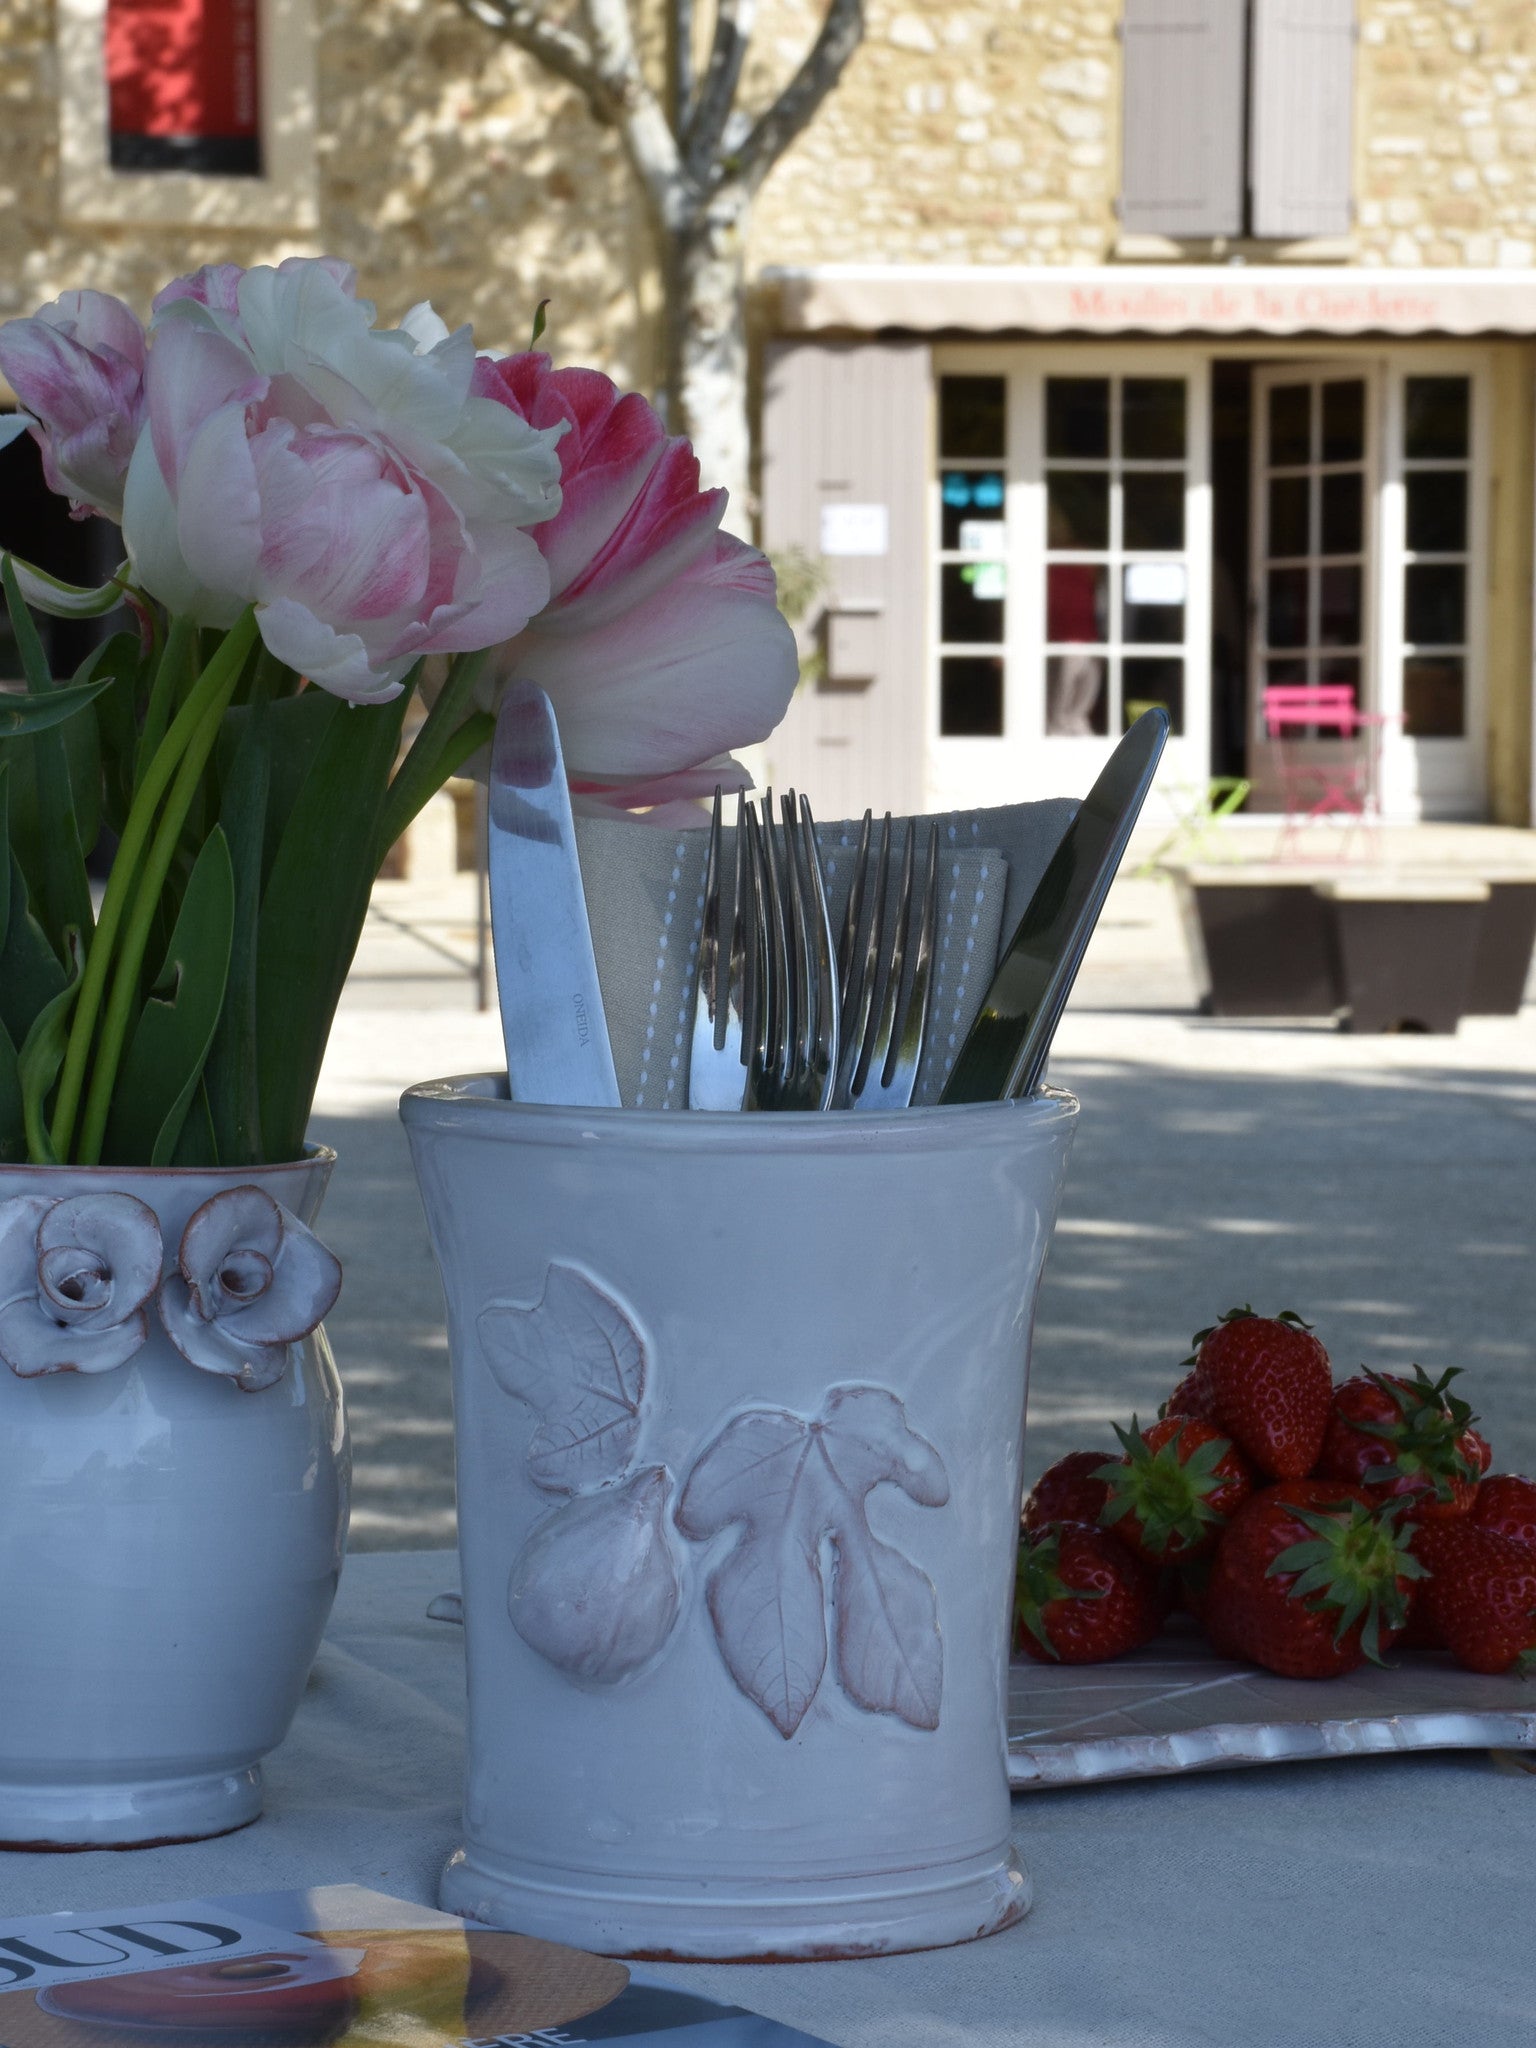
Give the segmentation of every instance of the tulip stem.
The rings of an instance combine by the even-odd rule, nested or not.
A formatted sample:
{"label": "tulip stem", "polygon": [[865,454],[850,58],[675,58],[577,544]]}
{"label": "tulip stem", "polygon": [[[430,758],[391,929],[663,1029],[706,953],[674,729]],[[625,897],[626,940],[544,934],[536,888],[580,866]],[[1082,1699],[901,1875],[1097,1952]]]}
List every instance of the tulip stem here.
{"label": "tulip stem", "polygon": [[[377,866],[444,780],[491,735],[488,724],[484,735],[456,751],[456,741],[479,722],[475,714],[462,724],[489,657],[483,652],[454,658],[442,688],[390,784],[381,812],[375,860]],[[413,676],[406,678],[405,688],[413,688]]]}
{"label": "tulip stem", "polygon": [[[121,971],[113,984],[113,1004],[131,1002],[154,908],[199,777],[218,734],[223,712],[235,691],[256,633],[254,614],[248,609],[232,628],[192,688],[144,768],[114,860],[87,957],[74,1012],[50,1130],[55,1156],[69,1161],[85,1078],[118,934],[132,902],[135,926],[144,926],[125,999],[118,998]],[[105,1107],[122,1049],[120,1040],[105,1069],[100,1060],[92,1079],[91,1102],[101,1100],[100,1123],[104,1129]],[[152,875],[165,840],[164,862],[141,920],[138,883],[148,848]],[[159,832],[150,841],[161,801],[174,782],[175,786]],[[195,753],[197,766],[189,779],[183,770]]]}
{"label": "tulip stem", "polygon": [[142,781],[146,766],[152,760],[165,734],[177,702],[195,671],[198,630],[195,621],[188,616],[178,614],[170,621],[168,633],[157,662],[137,751],[136,785]]}

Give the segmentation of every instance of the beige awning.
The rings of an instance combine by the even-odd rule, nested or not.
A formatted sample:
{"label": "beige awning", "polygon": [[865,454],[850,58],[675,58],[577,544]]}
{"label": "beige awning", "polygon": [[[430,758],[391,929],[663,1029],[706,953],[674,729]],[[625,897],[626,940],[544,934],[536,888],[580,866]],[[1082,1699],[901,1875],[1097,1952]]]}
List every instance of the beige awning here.
{"label": "beige awning", "polygon": [[765,268],[758,281],[777,307],[776,331],[791,334],[836,330],[866,334],[882,330],[1164,335],[1471,335],[1536,333],[1536,271],[1524,269],[1391,269],[1258,266],[965,266],[831,265]]}

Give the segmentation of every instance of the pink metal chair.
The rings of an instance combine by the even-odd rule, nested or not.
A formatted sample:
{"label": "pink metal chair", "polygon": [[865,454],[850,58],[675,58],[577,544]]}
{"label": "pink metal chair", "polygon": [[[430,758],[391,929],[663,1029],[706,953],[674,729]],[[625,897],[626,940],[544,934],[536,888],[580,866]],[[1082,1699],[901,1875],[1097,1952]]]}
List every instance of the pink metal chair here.
{"label": "pink metal chair", "polygon": [[[1297,848],[1301,829],[1311,822],[1343,816],[1354,826],[1380,822],[1380,759],[1382,731],[1394,715],[1360,711],[1353,683],[1270,685],[1263,690],[1262,705],[1267,736],[1273,741],[1286,816],[1277,853],[1280,858]],[[1337,744],[1322,752],[1303,749],[1307,739],[1335,740]]]}

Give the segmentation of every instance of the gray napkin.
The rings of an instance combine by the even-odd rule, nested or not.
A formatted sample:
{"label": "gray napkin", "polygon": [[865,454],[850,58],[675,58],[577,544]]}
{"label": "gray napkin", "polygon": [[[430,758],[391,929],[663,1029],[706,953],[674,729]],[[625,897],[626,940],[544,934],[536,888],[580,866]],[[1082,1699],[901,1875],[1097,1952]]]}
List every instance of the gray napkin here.
{"label": "gray napkin", "polygon": [[[598,969],[622,1102],[640,1108],[686,1108],[694,965],[702,913],[708,827],[669,833],[639,822],[579,818],[577,836]],[[999,954],[1078,807],[1074,800],[1061,799],[940,816],[940,894],[932,1022],[913,1101],[934,1102],[986,991]],[[816,827],[834,930],[841,924],[860,826],[846,821]],[[899,849],[904,826],[893,825],[893,839]]]}

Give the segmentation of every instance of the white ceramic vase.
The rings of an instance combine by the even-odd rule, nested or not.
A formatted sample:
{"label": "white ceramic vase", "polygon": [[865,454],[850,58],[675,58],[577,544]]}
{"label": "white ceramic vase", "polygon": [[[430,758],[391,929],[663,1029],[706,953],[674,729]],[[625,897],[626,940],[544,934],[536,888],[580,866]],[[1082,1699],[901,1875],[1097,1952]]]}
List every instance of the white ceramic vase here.
{"label": "white ceramic vase", "polygon": [[445,1289],[454,1384],[460,1536],[469,1679],[465,1836],[440,1889],[448,1910],[610,1953],[709,1959],[862,1955],[953,1943],[1007,1927],[1029,1908],[1029,1883],[1012,1848],[1005,1764],[1007,1664],[1030,1328],[1076,1117],[1071,1098],[881,1114],[713,1115],[514,1106],[500,1080],[484,1077],[412,1088],[401,1103]]}
{"label": "white ceramic vase", "polygon": [[[15,1299],[0,1307],[0,1577],[6,1593],[0,1641],[0,1848],[126,1847],[219,1834],[254,1820],[262,1808],[260,1759],[283,1739],[299,1700],[335,1594],[345,1537],[351,1471],[341,1391],[323,1328],[289,1344],[264,1341],[297,1323],[271,1311],[294,1264],[335,1267],[306,1229],[319,1207],[335,1154],[319,1150],[297,1164],[239,1170],[0,1167],[0,1246],[15,1295],[19,1245],[46,1210],[66,1244],[38,1254],[41,1281],[91,1312],[72,1325]],[[183,1280],[189,1221],[214,1215],[211,1286],[247,1309],[247,1326],[197,1322]],[[282,1208],[262,1251],[243,1246],[238,1221],[253,1185]],[[182,1331],[202,1370],[168,1336],[161,1298]],[[127,1292],[121,1268],[137,1259],[154,1269]],[[132,1316],[124,1314],[142,1282],[154,1289]]]}

